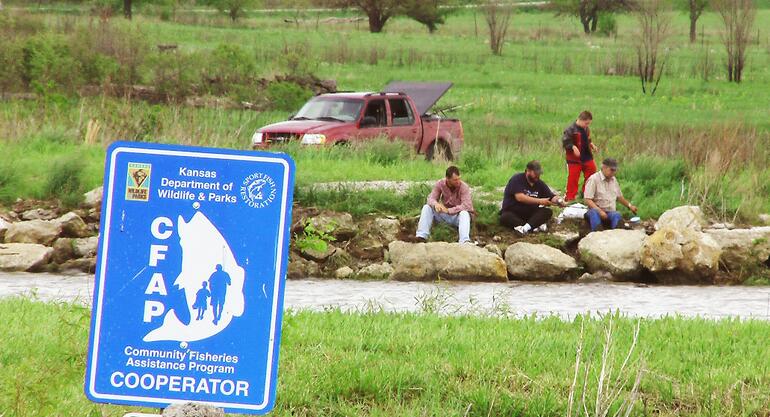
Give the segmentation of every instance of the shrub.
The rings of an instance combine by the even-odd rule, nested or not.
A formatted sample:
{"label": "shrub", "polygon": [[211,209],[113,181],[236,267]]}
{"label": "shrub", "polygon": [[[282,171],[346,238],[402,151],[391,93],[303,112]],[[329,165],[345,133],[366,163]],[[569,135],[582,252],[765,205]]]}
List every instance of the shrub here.
{"label": "shrub", "polygon": [[158,92],[173,100],[181,100],[195,92],[197,77],[197,70],[198,56],[173,52],[171,53],[158,53],[151,56],[147,61],[146,65],[149,66],[152,76],[153,84],[156,88]]}
{"label": "shrub", "polygon": [[275,110],[286,111],[296,111],[314,94],[310,91],[297,84],[290,82],[273,82],[267,88],[266,93],[270,103],[270,107]]}
{"label": "shrub", "polygon": [[0,69],[0,93],[17,90],[23,83],[23,51],[21,47],[17,42],[9,41],[0,42]]}
{"label": "shrub", "polygon": [[614,14],[611,13],[601,14],[598,24],[598,34],[605,36],[616,36],[618,32],[618,27],[616,18]]}
{"label": "shrub", "polygon": [[63,92],[72,92],[81,85],[81,70],[78,62],[72,55],[66,38],[58,35],[38,35],[28,39],[23,48],[23,76],[25,83],[38,93],[44,95]]}
{"label": "shrub", "polygon": [[44,193],[46,198],[58,198],[65,207],[75,207],[82,201],[82,195],[85,191],[82,180],[81,174],[85,167],[83,160],[79,155],[75,154],[60,159],[54,162],[48,172],[45,182]]}
{"label": "shrub", "polygon": [[254,57],[248,53],[241,47],[237,45],[225,44],[221,44],[212,50],[208,58],[202,74],[207,83],[206,84],[210,93],[215,94],[221,94],[229,92],[237,91],[236,85],[248,85],[252,84],[256,70],[256,63]]}

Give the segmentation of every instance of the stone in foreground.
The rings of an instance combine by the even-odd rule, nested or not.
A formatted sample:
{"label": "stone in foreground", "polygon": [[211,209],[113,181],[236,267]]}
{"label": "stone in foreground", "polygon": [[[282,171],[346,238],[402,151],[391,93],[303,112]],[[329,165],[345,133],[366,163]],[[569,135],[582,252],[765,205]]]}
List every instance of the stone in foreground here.
{"label": "stone in foreground", "polygon": [[590,233],[578,243],[578,248],[581,259],[591,273],[602,271],[610,273],[614,279],[621,280],[631,279],[638,275],[642,269],[640,261],[640,252],[646,236],[643,230],[627,230],[617,229]]}
{"label": "stone in foreground", "polygon": [[708,229],[703,231],[711,237],[722,246],[722,252],[721,261],[728,271],[738,271],[744,268],[750,268],[766,262],[770,259],[770,226],[756,227],[749,229],[735,229],[731,230],[721,229]]}
{"label": "stone in foreground", "polygon": [[48,246],[52,245],[61,232],[61,225],[55,222],[43,220],[29,220],[10,224],[5,236],[5,243],[27,243],[40,244]]}
{"label": "stone in foreground", "polygon": [[162,416],[165,417],[225,417],[224,410],[203,404],[193,403],[186,403],[184,404],[174,404],[164,409]]}
{"label": "stone in foreground", "polygon": [[507,282],[507,268],[504,260],[498,256],[482,248],[469,244],[448,243],[444,242],[418,243],[408,243],[394,240],[389,246],[390,260],[394,269],[389,279],[407,281],[459,280],[491,282]]}
{"label": "stone in foreground", "polygon": [[53,252],[53,248],[37,244],[21,243],[10,243],[6,244],[0,244],[0,270],[7,271],[37,271],[49,262]]}
{"label": "stone in foreground", "polygon": [[507,265],[509,276],[515,279],[526,280],[539,280],[554,281],[563,280],[568,277],[568,274],[578,268],[577,262],[570,256],[565,254],[559,250],[549,246],[541,244],[535,244],[523,242],[517,242],[507,248],[505,252],[505,261]]}

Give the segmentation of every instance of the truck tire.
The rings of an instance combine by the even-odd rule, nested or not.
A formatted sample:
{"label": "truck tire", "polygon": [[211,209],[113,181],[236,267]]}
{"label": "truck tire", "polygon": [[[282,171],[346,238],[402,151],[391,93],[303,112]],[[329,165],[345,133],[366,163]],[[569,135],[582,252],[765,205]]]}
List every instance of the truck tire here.
{"label": "truck tire", "polygon": [[447,143],[443,140],[439,139],[439,140],[434,142],[427,148],[426,155],[426,161],[452,161],[453,157],[451,149]]}

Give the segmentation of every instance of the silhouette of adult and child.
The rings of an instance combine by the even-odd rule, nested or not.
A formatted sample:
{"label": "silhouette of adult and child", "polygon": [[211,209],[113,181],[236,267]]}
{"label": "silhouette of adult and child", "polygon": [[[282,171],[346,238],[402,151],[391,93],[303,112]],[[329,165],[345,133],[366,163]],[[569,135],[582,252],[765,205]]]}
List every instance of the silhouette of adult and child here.
{"label": "silhouette of adult and child", "polygon": [[213,310],[213,322],[215,325],[220,321],[225,301],[228,286],[231,285],[231,279],[229,274],[224,271],[221,264],[216,264],[216,271],[212,273],[208,280],[203,282],[201,289],[197,290],[195,302],[193,306],[198,312],[196,320],[202,320],[208,308],[207,299],[210,299],[210,304]]}

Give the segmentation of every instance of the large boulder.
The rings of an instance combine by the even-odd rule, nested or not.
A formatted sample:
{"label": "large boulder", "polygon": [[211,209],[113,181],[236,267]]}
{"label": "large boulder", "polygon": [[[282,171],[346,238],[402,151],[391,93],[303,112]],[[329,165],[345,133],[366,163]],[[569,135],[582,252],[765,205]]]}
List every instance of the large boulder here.
{"label": "large boulder", "polygon": [[355,274],[355,271],[350,267],[348,266],[344,266],[339,268],[334,272],[334,277],[338,279],[347,279],[351,277]]}
{"label": "large boulder", "polygon": [[410,243],[395,241],[389,244],[389,257],[394,270],[389,279],[408,281],[457,280],[507,282],[507,268],[504,260],[498,256],[476,245],[440,242],[424,243]]}
{"label": "large boulder", "polygon": [[59,270],[62,272],[68,272],[72,271],[77,272],[94,273],[96,265],[96,257],[89,257],[85,258],[72,259],[68,260],[59,266]]}
{"label": "large boulder", "polygon": [[35,271],[39,270],[48,263],[54,249],[39,244],[21,243],[8,243],[6,244],[0,244],[0,270],[7,271]]}
{"label": "large boulder", "polygon": [[315,228],[317,231],[330,234],[338,241],[345,241],[355,236],[358,231],[358,227],[349,213],[325,212],[307,220],[308,224]]}
{"label": "large boulder", "polygon": [[31,243],[49,246],[55,241],[61,232],[61,226],[59,223],[42,220],[33,220],[29,221],[23,221],[10,224],[5,236],[5,243]]}
{"label": "large boulder", "polygon": [[393,241],[397,239],[401,226],[400,221],[396,219],[386,218],[378,218],[374,220],[374,225],[378,230],[383,239],[385,244],[388,244]]}
{"label": "large boulder", "polygon": [[579,242],[578,249],[581,259],[586,265],[590,273],[604,271],[610,273],[614,279],[622,280],[631,279],[638,275],[642,269],[640,261],[640,252],[646,236],[645,232],[640,230],[628,230],[617,229],[590,233]]}
{"label": "large boulder", "polygon": [[163,410],[162,417],[225,417],[224,410],[207,405],[195,403],[185,403],[183,404],[172,404]]}
{"label": "large boulder", "polygon": [[372,264],[367,266],[363,268],[357,273],[357,277],[361,279],[386,279],[392,274],[394,270],[392,266],[386,262],[382,262],[384,263]]}
{"label": "large boulder", "polygon": [[91,235],[91,230],[82,218],[74,212],[69,212],[64,215],[54,220],[53,222],[58,223],[61,227],[63,237],[82,238],[87,237]]}
{"label": "large boulder", "polygon": [[305,258],[309,260],[319,262],[323,262],[331,256],[337,249],[336,247],[330,244],[326,244],[318,247],[310,246],[300,249],[300,254]]}
{"label": "large boulder", "polygon": [[535,244],[523,242],[517,242],[507,248],[505,252],[505,260],[509,276],[515,279],[526,280],[544,280],[548,281],[561,280],[567,277],[570,272],[577,269],[578,265],[574,258],[565,254],[559,250],[543,244]]}
{"label": "large boulder", "polygon": [[84,200],[83,205],[87,207],[94,208],[100,207],[102,202],[103,192],[103,186],[100,186],[84,194]]}
{"label": "large boulder", "polygon": [[664,227],[646,238],[642,247],[640,256],[641,264],[655,275],[659,282],[669,284],[710,283],[718,270],[720,256],[722,251],[720,244],[707,234],[690,229],[675,229],[671,227]]}
{"label": "large boulder", "polygon": [[722,250],[721,263],[730,271],[738,271],[743,268],[752,267],[762,263],[767,262],[770,257],[770,226],[756,227],[749,229],[735,229],[731,230],[723,229],[706,229],[704,232],[714,238],[721,246]]}
{"label": "large boulder", "polygon": [[667,227],[676,230],[681,230],[688,229],[696,231],[701,231],[703,227],[707,224],[705,217],[699,206],[680,206],[665,212],[661,215],[655,225],[655,229],[659,230]]}

